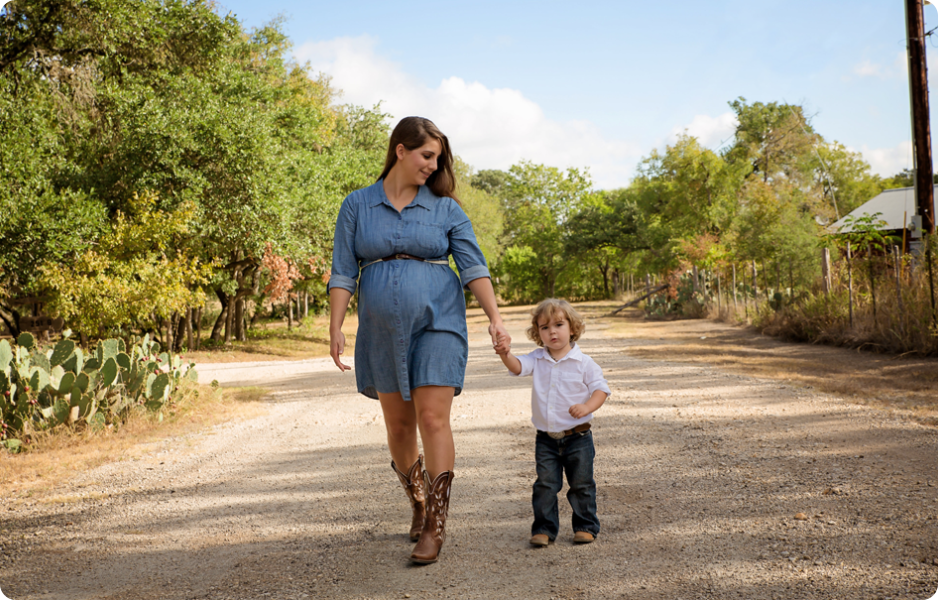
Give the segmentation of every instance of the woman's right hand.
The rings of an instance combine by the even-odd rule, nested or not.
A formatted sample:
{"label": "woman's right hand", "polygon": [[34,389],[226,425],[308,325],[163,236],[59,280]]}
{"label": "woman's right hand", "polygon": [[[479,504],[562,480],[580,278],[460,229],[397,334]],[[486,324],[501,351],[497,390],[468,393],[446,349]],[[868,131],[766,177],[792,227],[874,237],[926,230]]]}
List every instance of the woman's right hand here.
{"label": "woman's right hand", "polygon": [[352,296],[351,292],[342,288],[334,287],[329,291],[330,319],[330,324],[329,328],[330,338],[330,354],[338,368],[343,372],[352,368],[342,363],[340,357],[343,353],[345,349],[345,337],[342,331],[342,326],[347,309]]}
{"label": "woman's right hand", "polygon": [[338,368],[343,372],[351,369],[351,367],[341,362],[340,357],[344,352],[345,346],[345,336],[341,331],[335,332],[330,331],[330,354]]}

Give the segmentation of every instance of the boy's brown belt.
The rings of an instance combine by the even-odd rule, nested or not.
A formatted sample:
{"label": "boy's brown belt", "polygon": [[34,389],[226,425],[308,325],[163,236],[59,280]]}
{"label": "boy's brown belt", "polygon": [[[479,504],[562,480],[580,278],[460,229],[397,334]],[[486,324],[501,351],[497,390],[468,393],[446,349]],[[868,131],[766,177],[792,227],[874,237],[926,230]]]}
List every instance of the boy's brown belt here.
{"label": "boy's brown belt", "polygon": [[566,437],[575,433],[583,433],[591,429],[591,423],[588,422],[577,426],[571,429],[565,430],[561,432],[543,432],[548,434],[552,439],[562,439]]}

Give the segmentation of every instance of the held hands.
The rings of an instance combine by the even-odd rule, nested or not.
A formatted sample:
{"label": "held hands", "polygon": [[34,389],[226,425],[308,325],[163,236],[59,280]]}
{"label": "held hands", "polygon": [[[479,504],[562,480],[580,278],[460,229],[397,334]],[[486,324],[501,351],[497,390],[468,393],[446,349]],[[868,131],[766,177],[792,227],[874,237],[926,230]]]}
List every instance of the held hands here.
{"label": "held hands", "polygon": [[340,357],[344,352],[345,344],[345,336],[341,331],[335,332],[330,331],[330,354],[338,368],[343,372],[347,370],[351,370],[351,367],[341,362]]}
{"label": "held hands", "polygon": [[492,323],[489,327],[489,332],[491,336],[494,349],[496,354],[503,355],[509,353],[511,346],[511,338],[506,329],[502,323]]}
{"label": "held hands", "polygon": [[570,407],[568,412],[573,418],[577,419],[585,417],[589,415],[592,411],[584,404],[575,404]]}

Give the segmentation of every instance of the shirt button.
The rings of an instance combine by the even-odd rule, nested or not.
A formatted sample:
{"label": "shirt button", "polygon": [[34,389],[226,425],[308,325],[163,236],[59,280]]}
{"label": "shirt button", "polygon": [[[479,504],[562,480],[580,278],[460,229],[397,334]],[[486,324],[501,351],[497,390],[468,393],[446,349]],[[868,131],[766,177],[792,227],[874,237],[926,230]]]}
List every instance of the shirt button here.
{"label": "shirt button", "polygon": [[397,281],[394,281],[393,284],[394,285],[396,286],[398,283]]}

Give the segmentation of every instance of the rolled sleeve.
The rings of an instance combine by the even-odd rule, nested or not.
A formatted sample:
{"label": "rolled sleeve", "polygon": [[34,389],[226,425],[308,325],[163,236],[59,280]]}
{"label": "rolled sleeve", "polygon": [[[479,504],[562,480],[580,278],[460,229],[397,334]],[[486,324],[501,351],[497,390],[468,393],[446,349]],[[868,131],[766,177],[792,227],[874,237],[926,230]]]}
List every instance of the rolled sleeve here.
{"label": "rolled sleeve", "polygon": [[479,278],[488,277],[490,278],[490,274],[488,268],[484,265],[477,265],[465,270],[460,270],[459,277],[460,275],[460,280],[464,288],[472,281]]}
{"label": "rolled sleeve", "polygon": [[355,294],[357,287],[357,281],[348,277],[338,274],[333,273],[328,284],[328,289],[337,288],[348,290],[350,293]]}
{"label": "rolled sleeve", "polygon": [[528,376],[532,375],[536,363],[536,359],[530,354],[520,356],[516,357],[521,364],[521,373],[515,374],[509,371],[510,375],[518,377]]}
{"label": "rolled sleeve", "polygon": [[359,264],[355,249],[355,236],[357,224],[357,214],[351,194],[343,203],[340,209],[335,228],[332,265],[330,279],[327,287],[328,291],[336,287],[345,289],[354,294],[357,288],[357,280],[359,276]]}
{"label": "rolled sleeve", "polygon": [[611,396],[611,391],[607,382],[603,376],[601,367],[590,358],[584,369],[584,383],[586,383],[590,396],[596,391],[603,391],[607,396]]}
{"label": "rolled sleeve", "polygon": [[448,233],[449,241],[449,249],[459,272],[460,280],[464,288],[473,280],[483,277],[490,277],[485,257],[479,246],[470,221],[463,210],[453,200],[453,207],[451,218],[453,224]]}

